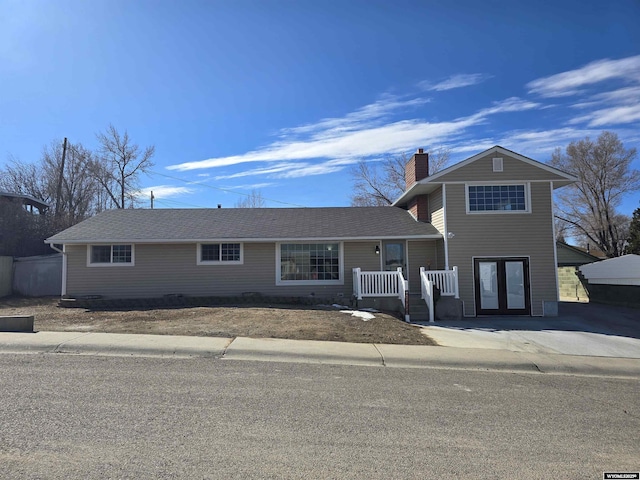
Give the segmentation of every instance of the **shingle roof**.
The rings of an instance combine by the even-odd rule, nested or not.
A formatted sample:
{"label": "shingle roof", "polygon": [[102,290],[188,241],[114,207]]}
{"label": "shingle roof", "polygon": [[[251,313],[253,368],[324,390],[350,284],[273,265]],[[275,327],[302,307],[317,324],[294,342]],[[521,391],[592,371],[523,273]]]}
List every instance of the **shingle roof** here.
{"label": "shingle roof", "polygon": [[331,207],[327,208],[181,209],[130,209],[105,211],[47,239],[48,243],[62,243],[165,242],[207,241],[228,239],[249,241],[254,240],[348,239],[419,238],[439,238],[440,234],[432,225],[416,221],[407,210],[395,207]]}

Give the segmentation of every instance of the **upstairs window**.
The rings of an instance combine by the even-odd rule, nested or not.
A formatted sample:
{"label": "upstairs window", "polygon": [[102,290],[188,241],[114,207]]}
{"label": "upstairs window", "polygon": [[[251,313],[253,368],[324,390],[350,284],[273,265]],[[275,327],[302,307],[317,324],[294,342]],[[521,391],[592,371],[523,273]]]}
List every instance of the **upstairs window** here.
{"label": "upstairs window", "polygon": [[203,243],[198,245],[198,251],[197,264],[201,265],[210,264],[240,264],[243,262],[242,253],[242,243]]}
{"label": "upstairs window", "polygon": [[528,192],[527,185],[523,184],[518,184],[514,185],[467,185],[467,211],[470,213],[498,213],[515,212],[524,213],[529,212]]}
{"label": "upstairs window", "polygon": [[90,245],[88,251],[88,266],[115,266],[119,265],[124,266],[132,266],[134,263],[134,252],[133,245],[129,244],[124,244],[120,245]]}

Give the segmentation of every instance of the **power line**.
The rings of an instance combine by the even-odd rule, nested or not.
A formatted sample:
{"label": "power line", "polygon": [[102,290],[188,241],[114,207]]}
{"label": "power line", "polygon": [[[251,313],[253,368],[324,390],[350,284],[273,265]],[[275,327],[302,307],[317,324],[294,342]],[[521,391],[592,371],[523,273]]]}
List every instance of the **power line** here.
{"label": "power line", "polygon": [[[168,175],[153,171],[147,171],[149,173],[174,180],[180,181],[192,185],[200,185],[209,188],[229,193],[233,193],[239,195],[243,195],[248,197],[252,195],[250,194],[231,189],[227,189],[219,187],[214,186],[206,183],[196,182],[190,180],[186,180],[181,178]],[[261,197],[265,200],[276,203],[289,206],[303,208],[308,208],[304,205],[296,204],[273,199],[265,197]],[[157,197],[155,201],[159,201]],[[198,207],[201,208],[207,208],[205,207]]]}

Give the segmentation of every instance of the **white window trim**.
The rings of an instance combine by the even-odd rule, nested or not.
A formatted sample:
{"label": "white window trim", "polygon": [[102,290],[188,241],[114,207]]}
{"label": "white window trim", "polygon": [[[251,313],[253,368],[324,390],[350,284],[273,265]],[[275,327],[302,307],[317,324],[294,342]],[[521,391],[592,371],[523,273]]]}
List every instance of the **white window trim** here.
{"label": "white window trim", "polygon": [[[505,214],[509,215],[518,214],[531,214],[532,210],[531,203],[531,193],[530,182],[492,182],[469,182],[465,183],[465,203],[466,213],[472,215],[493,215],[497,214],[500,215]],[[523,184],[525,192],[525,210],[506,210],[472,211],[470,209],[469,196],[469,186],[518,186]]]}
{"label": "white window trim", "polygon": [[[312,286],[335,285],[344,285],[344,243],[326,240],[322,241],[296,241],[276,242],[275,247],[276,252],[275,276],[276,286]],[[336,280],[281,280],[281,244],[309,244],[311,243],[338,243],[339,247],[339,278]]]}
{"label": "white window trim", "polygon": [[[221,241],[219,242],[205,242],[197,243],[196,255],[196,261],[197,265],[242,265],[244,262],[244,245],[242,242],[226,241]],[[201,248],[203,244],[208,245],[216,244],[221,246],[223,244],[239,244],[240,248],[240,259],[236,261],[201,261]],[[220,251],[221,254],[221,248]]]}
{"label": "white window trim", "polygon": [[[87,267],[131,267],[135,266],[135,244],[125,243],[98,243],[94,244],[87,244]],[[113,263],[113,248],[111,248],[111,261],[108,263],[91,263],[91,257],[92,247],[97,246],[108,246],[112,247],[115,245],[131,245],[131,263],[119,262]]]}

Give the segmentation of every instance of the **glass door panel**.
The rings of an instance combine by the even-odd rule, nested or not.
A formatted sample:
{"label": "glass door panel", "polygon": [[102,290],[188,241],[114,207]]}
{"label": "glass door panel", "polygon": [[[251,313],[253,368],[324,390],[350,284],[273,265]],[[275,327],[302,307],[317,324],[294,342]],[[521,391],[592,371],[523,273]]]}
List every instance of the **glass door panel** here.
{"label": "glass door panel", "polygon": [[497,277],[497,262],[481,262],[479,264],[479,284],[481,309],[486,310],[499,309]]}
{"label": "glass door panel", "polygon": [[404,259],[404,243],[390,243],[384,242],[384,270],[389,271],[395,271],[398,267],[402,267],[404,271],[405,264]]}
{"label": "glass door panel", "polygon": [[506,261],[505,264],[506,282],[507,304],[507,309],[523,309],[526,307],[525,298],[524,275],[524,266],[522,261]]}

